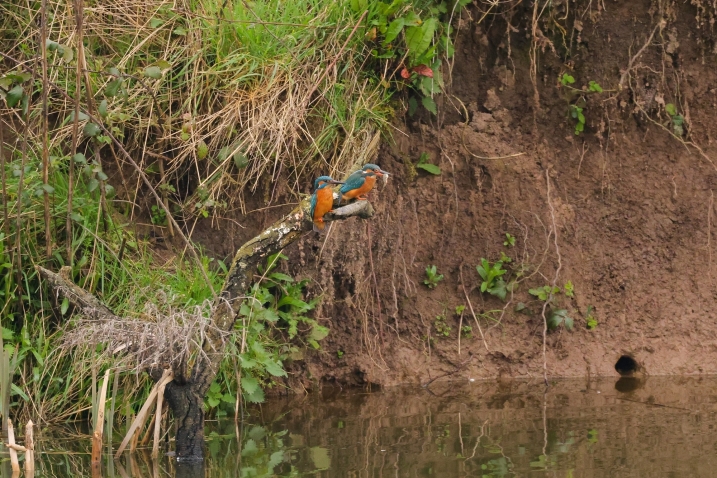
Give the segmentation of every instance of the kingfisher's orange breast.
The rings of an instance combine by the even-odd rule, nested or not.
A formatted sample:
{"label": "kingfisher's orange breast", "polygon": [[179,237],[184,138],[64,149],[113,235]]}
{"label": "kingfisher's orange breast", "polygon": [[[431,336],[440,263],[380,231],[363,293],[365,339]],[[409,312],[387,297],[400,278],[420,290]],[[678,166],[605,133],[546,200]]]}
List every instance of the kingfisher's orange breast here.
{"label": "kingfisher's orange breast", "polygon": [[333,206],[333,192],[332,188],[328,187],[324,187],[324,188],[317,190],[316,193],[317,198],[316,205],[314,209],[314,214],[312,219],[315,221],[322,218],[328,212],[332,210]]}
{"label": "kingfisher's orange breast", "polygon": [[343,199],[350,199],[367,194],[372,190],[375,184],[376,180],[376,176],[366,176],[364,182],[362,186],[356,189],[349,191],[343,195]]}

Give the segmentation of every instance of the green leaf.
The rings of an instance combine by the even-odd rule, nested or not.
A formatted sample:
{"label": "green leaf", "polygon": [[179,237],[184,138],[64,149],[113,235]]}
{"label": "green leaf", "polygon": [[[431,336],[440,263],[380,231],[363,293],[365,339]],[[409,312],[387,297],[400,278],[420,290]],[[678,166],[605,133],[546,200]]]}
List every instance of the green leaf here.
{"label": "green leaf", "polygon": [[265,399],[265,396],[263,391],[261,388],[257,388],[253,393],[245,393],[244,396],[245,400],[251,403],[263,403]]}
{"label": "green leaf", "polygon": [[244,392],[248,394],[252,394],[259,388],[259,384],[256,378],[252,377],[244,377],[244,375],[241,379],[241,387],[244,391]]}
{"label": "green leaf", "polygon": [[71,47],[67,46],[61,46],[63,60],[67,63],[73,61],[74,57],[74,51]]}
{"label": "green leaf", "polygon": [[100,127],[96,124],[91,122],[89,122],[84,126],[83,130],[83,134],[88,137],[94,137],[98,135],[101,131]]}
{"label": "green leaf", "polygon": [[437,115],[437,107],[433,99],[429,96],[424,96],[422,99],[422,105],[429,111],[435,115]]}
{"label": "green leaf", "polygon": [[197,157],[200,161],[201,160],[205,159],[208,154],[209,150],[208,145],[202,140],[198,143],[197,148]]}
{"label": "green leaf", "polygon": [[42,187],[43,190],[49,194],[53,194],[55,190],[54,187],[48,184],[43,184]]}
{"label": "green leaf", "polygon": [[278,273],[273,273],[268,276],[271,279],[284,282],[293,283],[294,279],[290,276],[286,274],[280,273],[276,272]]}
{"label": "green leaf", "polygon": [[589,84],[589,89],[590,91],[599,93],[603,92],[603,88],[596,82],[594,81],[590,81]]}
{"label": "green leaf", "polygon": [[422,169],[427,172],[434,175],[439,175],[441,174],[441,170],[438,166],[428,163],[424,163],[422,164],[417,164],[416,167]]}
{"label": "green leaf", "polygon": [[100,172],[97,172],[97,176],[100,180],[104,181],[108,180],[108,176],[102,171],[98,171]]}
{"label": "green leaf", "polygon": [[368,0],[350,0],[350,5],[351,9],[355,12],[363,12],[368,6]]}
{"label": "green leaf", "polygon": [[73,161],[76,163],[83,164],[87,164],[87,161],[85,155],[82,153],[78,153],[73,156]]}
{"label": "green leaf", "polygon": [[176,28],[175,28],[172,33],[179,36],[184,36],[187,34],[187,30],[184,27],[180,26]]}
{"label": "green leaf", "polygon": [[414,115],[418,108],[418,102],[417,102],[415,97],[410,97],[409,100],[408,114],[411,118]]}
{"label": "green leaf", "polygon": [[414,26],[406,28],[405,35],[405,41],[406,45],[409,50],[409,54],[412,59],[420,57],[429,47],[433,38],[437,24],[437,18],[428,18],[419,26]]}
{"label": "green leaf", "polygon": [[95,190],[99,185],[99,183],[97,179],[93,178],[91,178],[88,184],[88,191],[91,192]]}
{"label": "green leaf", "polygon": [[574,297],[574,287],[573,282],[569,280],[565,283],[564,287],[564,291],[566,296],[569,297]]}
{"label": "green leaf", "polygon": [[305,302],[299,299],[289,296],[283,296],[276,306],[279,307],[286,305],[289,305],[300,309],[309,310],[309,305]]}
{"label": "green leaf", "polygon": [[163,20],[156,18],[152,18],[150,21],[150,27],[152,28],[156,28],[163,24]]}
{"label": "green leaf", "polygon": [[144,75],[150,78],[156,79],[160,79],[162,76],[161,69],[157,66],[150,66],[144,69]]}
{"label": "green leaf", "polygon": [[7,92],[6,100],[9,108],[14,108],[22,98],[24,94],[24,90],[21,85],[17,85]]}
{"label": "green leaf", "polygon": [[384,47],[393,41],[400,33],[403,30],[405,21],[403,16],[392,21],[389,25],[386,31],[385,36],[383,43]]}
{"label": "green leaf", "polygon": [[264,365],[267,372],[273,376],[280,377],[288,376],[285,371],[281,365],[276,362],[269,360],[267,360]]}
{"label": "green leaf", "polygon": [[103,99],[100,103],[98,107],[98,112],[103,118],[107,116],[108,112],[107,110],[108,106],[108,103],[106,99]]}
{"label": "green leaf", "polygon": [[122,79],[120,78],[116,78],[108,83],[105,89],[105,95],[108,97],[112,97],[116,96],[119,91],[120,88],[122,83]]}
{"label": "green leaf", "polygon": [[671,116],[675,116],[677,113],[675,105],[671,103],[669,103],[665,105],[665,111]]}
{"label": "green leaf", "polygon": [[220,400],[214,397],[210,396],[207,399],[207,401],[210,407],[213,408],[220,404]]}
{"label": "green leaf", "polygon": [[105,194],[107,198],[111,198],[114,196],[115,192],[115,191],[114,187],[108,184],[106,184],[105,187]]}
{"label": "green leaf", "polygon": [[314,325],[314,326],[310,335],[310,338],[314,340],[319,341],[325,338],[329,333],[329,329],[326,327],[319,325]]}

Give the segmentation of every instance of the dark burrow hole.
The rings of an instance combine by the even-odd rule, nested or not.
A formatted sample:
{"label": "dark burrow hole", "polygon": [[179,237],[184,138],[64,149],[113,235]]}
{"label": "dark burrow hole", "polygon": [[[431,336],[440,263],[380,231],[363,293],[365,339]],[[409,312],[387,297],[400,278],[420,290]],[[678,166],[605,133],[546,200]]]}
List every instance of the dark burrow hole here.
{"label": "dark burrow hole", "polygon": [[618,360],[615,365],[615,370],[622,376],[631,376],[639,370],[639,364],[631,357],[627,355],[622,355]]}

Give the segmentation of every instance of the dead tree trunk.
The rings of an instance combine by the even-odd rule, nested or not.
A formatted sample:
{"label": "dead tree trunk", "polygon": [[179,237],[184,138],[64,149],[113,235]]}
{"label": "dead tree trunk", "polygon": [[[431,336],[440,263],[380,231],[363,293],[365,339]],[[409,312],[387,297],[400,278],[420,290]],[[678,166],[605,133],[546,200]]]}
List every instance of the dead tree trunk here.
{"label": "dead tree trunk", "polygon": [[[176,442],[176,455],[178,461],[194,461],[203,459],[204,430],[204,416],[203,405],[206,394],[217,373],[224,354],[224,335],[232,330],[244,297],[250,289],[257,266],[265,262],[267,257],[280,251],[299,239],[302,235],[312,230],[313,225],[308,214],[308,200],[304,200],[296,209],[241,247],[235,255],[223,289],[217,298],[211,320],[213,327],[208,329],[202,348],[204,353],[198,355],[190,373],[183,365],[173,367],[174,380],[166,386],[165,396],[177,423]],[[57,274],[37,265],[38,270],[60,297],[65,297],[86,316],[99,319],[112,318],[118,319],[114,313],[93,296],[76,285],[64,274]],[[374,213],[369,201],[357,201],[337,209],[323,217],[326,222],[346,219],[350,217],[370,218]],[[149,370],[150,375],[156,382],[162,374],[162,370]]]}

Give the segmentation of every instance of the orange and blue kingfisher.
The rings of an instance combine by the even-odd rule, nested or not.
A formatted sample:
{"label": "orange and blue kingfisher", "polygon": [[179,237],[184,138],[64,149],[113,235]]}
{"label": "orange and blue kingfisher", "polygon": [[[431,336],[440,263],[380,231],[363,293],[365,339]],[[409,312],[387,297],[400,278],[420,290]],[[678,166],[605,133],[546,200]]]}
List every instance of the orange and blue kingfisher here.
{"label": "orange and blue kingfisher", "polygon": [[335,184],[344,184],[343,182],[332,179],[330,176],[321,176],[316,179],[314,184],[315,190],[311,197],[310,204],[310,213],[314,226],[314,230],[318,232],[323,230],[325,226],[323,216],[327,213],[332,211],[333,207],[333,191],[330,185]]}
{"label": "orange and blue kingfisher", "polygon": [[356,198],[360,200],[367,200],[367,195],[373,188],[376,182],[376,177],[381,177],[390,174],[374,164],[366,164],[363,168],[351,174],[340,189],[341,197],[342,200],[348,200]]}

